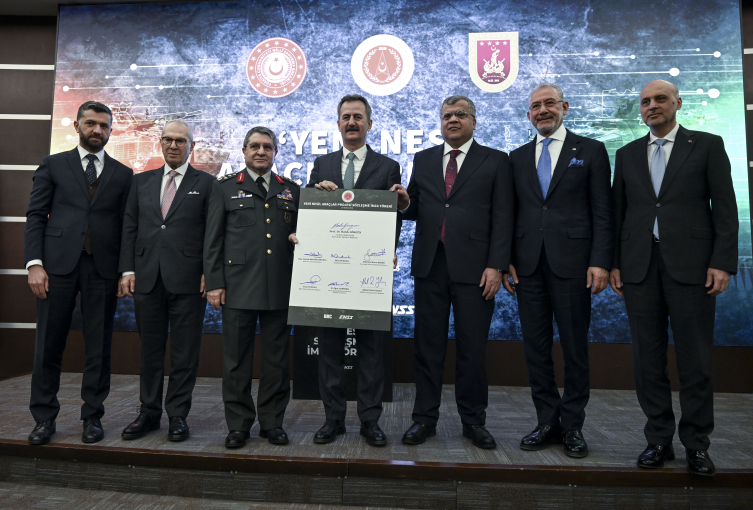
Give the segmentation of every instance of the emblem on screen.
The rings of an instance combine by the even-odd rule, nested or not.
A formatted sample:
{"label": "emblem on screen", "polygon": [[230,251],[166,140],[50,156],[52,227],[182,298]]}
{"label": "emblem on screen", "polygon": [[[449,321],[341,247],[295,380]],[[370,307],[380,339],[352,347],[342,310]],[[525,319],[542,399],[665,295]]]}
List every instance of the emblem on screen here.
{"label": "emblem on screen", "polygon": [[362,90],[374,95],[391,95],[402,89],[411,79],[414,69],[414,62],[413,53],[406,43],[397,37],[390,35],[383,34],[370,37],[362,42],[353,53],[351,63],[351,71],[355,81]]}
{"label": "emblem on screen", "polygon": [[307,70],[307,62],[303,50],[294,42],[288,39],[277,37],[260,42],[252,51],[248,58],[246,72],[250,84],[259,94],[271,98],[285,97],[298,89],[305,78]]}
{"label": "emblem on screen", "polygon": [[500,92],[511,86],[518,74],[518,32],[506,32],[502,33],[469,33],[469,70],[472,80],[478,87],[487,92]]}
{"label": "emblem on screen", "polygon": [[347,190],[343,192],[342,197],[343,201],[347,203],[349,203],[353,201],[355,197],[354,193],[350,190]]}

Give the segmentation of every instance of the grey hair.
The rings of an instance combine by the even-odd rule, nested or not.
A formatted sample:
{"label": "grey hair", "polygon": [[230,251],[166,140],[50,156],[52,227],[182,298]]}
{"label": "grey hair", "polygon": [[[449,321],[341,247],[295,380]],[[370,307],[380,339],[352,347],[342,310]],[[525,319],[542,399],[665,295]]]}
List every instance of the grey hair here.
{"label": "grey hair", "polygon": [[194,138],[193,131],[191,126],[185,122],[181,120],[171,120],[166,123],[163,127],[162,131],[164,134],[164,131],[169,125],[174,123],[177,124],[181,125],[187,128],[188,132],[188,138],[189,144],[193,142]]}
{"label": "grey hair", "polygon": [[248,131],[244,139],[243,147],[247,146],[249,138],[255,133],[263,134],[269,136],[272,140],[275,152],[278,150],[278,143],[277,138],[274,132],[270,129],[266,127],[262,126],[255,126]]}
{"label": "grey hair", "polygon": [[560,101],[564,101],[564,97],[562,89],[557,85],[552,83],[546,82],[541,82],[535,87],[528,97],[528,102],[530,103],[531,98],[534,93],[539,90],[543,88],[553,88],[557,93]]}
{"label": "grey hair", "polygon": [[357,94],[350,94],[343,97],[340,101],[337,108],[338,114],[338,120],[340,113],[341,107],[345,102],[360,101],[365,105],[367,117],[367,121],[371,119],[372,111],[371,107],[367,99],[361,95]]}
{"label": "grey hair", "polygon": [[440,114],[441,112],[441,108],[445,105],[452,105],[462,100],[466,101],[469,106],[469,110],[470,115],[474,118],[476,117],[476,109],[475,105],[471,99],[465,96],[459,95],[453,95],[446,98],[442,103],[440,107]]}

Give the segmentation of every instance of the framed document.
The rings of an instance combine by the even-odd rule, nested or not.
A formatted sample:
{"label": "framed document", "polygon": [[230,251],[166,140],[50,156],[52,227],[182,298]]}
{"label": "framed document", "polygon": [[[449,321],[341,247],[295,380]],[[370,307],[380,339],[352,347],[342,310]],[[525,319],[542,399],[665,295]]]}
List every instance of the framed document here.
{"label": "framed document", "polygon": [[307,188],[300,191],[297,230],[298,243],[295,248],[288,319],[288,323],[295,325],[351,328],[390,331],[392,319],[393,257],[395,250],[397,211],[397,192],[363,189],[326,191]]}

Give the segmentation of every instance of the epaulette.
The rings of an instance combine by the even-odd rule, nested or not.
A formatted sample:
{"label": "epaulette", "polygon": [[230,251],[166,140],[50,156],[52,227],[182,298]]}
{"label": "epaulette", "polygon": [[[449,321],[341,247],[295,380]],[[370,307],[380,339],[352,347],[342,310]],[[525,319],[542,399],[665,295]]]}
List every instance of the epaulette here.
{"label": "epaulette", "polygon": [[300,185],[296,182],[289,178],[283,175],[277,174],[276,173],[272,175],[274,175],[280,184],[282,184],[284,180],[296,186],[300,187]]}
{"label": "epaulette", "polygon": [[219,177],[216,179],[220,182],[222,182],[231,178],[235,176],[241,172],[233,172],[235,173],[226,174]]}

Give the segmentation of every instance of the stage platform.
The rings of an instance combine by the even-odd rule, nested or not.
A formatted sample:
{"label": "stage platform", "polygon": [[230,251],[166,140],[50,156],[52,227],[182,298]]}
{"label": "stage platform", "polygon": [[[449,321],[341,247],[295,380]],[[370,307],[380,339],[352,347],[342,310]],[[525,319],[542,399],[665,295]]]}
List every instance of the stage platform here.
{"label": "stage platform", "polygon": [[532,430],[536,422],[528,387],[490,387],[487,427],[498,442],[497,450],[480,450],[463,438],[452,386],[445,386],[437,436],[421,446],[406,446],[399,441],[411,422],[414,385],[395,384],[393,403],[386,403],[380,423],[390,442],[383,448],[370,447],[360,438],[354,402],[348,405],[347,434],[328,445],[314,445],[311,438],[324,421],[322,402],[290,400],[284,424],[291,444],[277,447],[258,437],[258,423],[251,430],[252,438],[244,448],[232,451],[224,449],[225,426],[219,379],[199,378],[190,415],[191,439],[178,444],[167,441],[167,416],[162,418],[162,429],[136,441],[122,441],[120,431],[136,417],[138,404],[138,376],[114,374],[103,420],[105,439],[93,446],[80,443],[80,374],[63,374],[59,397],[62,405],[53,442],[43,447],[30,447],[25,440],[34,424],[28,409],[30,375],[0,382],[0,482],[235,501],[416,508],[680,508],[753,508],[753,394],[716,394],[715,399],[716,426],[710,451],[719,473],[711,479],[687,474],[683,447],[675,441],[677,459],[660,470],[641,470],[634,463],[646,443],[642,431],[644,420],[633,391],[593,390],[583,431],[591,453],[586,459],[569,459],[557,445],[539,453],[519,450],[519,439]]}

